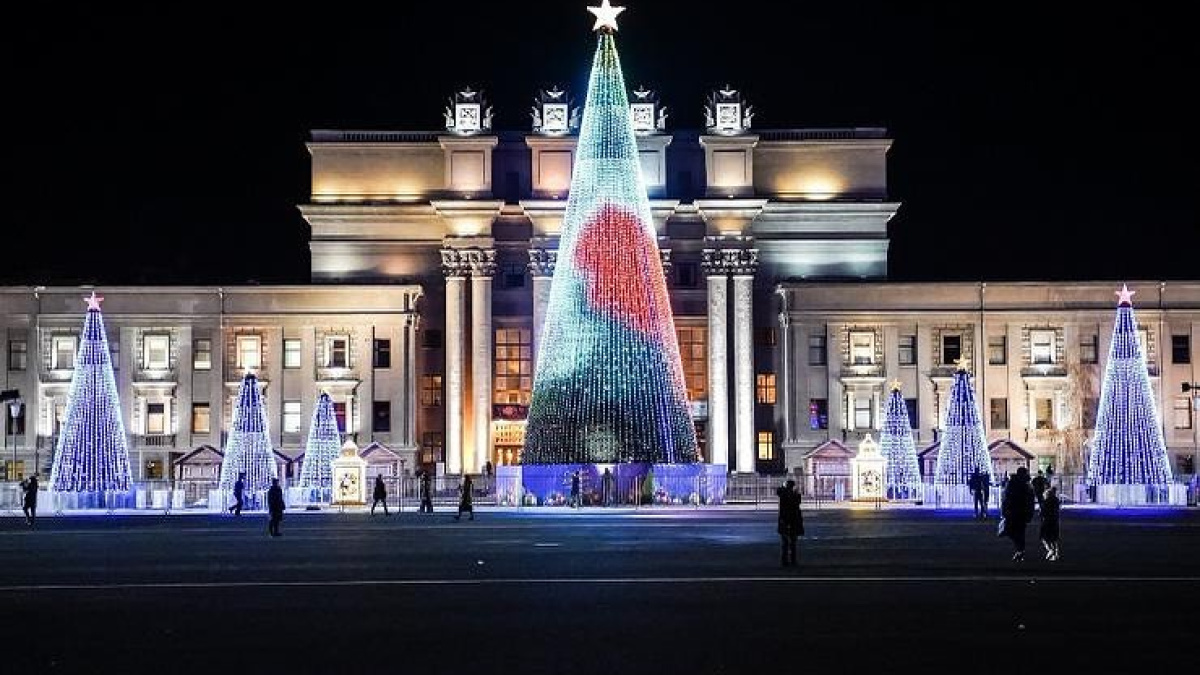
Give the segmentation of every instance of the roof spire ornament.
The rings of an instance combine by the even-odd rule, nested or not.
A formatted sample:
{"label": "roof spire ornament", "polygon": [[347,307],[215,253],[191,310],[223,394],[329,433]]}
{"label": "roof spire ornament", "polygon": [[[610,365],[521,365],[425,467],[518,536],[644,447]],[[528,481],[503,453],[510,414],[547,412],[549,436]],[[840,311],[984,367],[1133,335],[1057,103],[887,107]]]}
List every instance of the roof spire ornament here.
{"label": "roof spire ornament", "polygon": [[100,304],[104,299],[103,296],[97,296],[94,290],[92,291],[90,297],[85,297],[84,300],[88,306],[88,311],[101,311]]}
{"label": "roof spire ornament", "polygon": [[1121,290],[1113,292],[1118,296],[1118,306],[1132,306],[1132,297],[1136,292],[1128,289],[1126,284],[1123,283]]}
{"label": "roof spire ornament", "polygon": [[592,31],[612,32],[616,32],[618,28],[616,22],[616,17],[626,9],[623,7],[615,7],[611,6],[609,0],[602,0],[600,7],[588,7],[587,10],[595,16],[596,20]]}

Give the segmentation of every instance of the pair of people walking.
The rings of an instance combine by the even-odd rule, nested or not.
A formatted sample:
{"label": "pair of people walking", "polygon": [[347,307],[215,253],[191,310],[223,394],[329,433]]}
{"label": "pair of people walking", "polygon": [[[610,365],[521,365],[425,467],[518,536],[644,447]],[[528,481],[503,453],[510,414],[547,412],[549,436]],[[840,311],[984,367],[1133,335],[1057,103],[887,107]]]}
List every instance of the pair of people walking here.
{"label": "pair of people walking", "polygon": [[980,468],[976,467],[968,478],[968,486],[973,498],[974,512],[976,519],[983,520],[987,519],[988,504],[990,497],[990,488],[991,478],[990,474],[981,472]]}
{"label": "pair of people walking", "polygon": [[1060,526],[1061,504],[1056,487],[1050,486],[1038,499],[1038,493],[1031,481],[1028,469],[1021,466],[1006,485],[1002,500],[1002,519],[998,535],[1010,538],[1015,549],[1011,560],[1019,562],[1026,558],[1026,529],[1035,514],[1035,504],[1040,503],[1041,526],[1039,534],[1046,551],[1046,560],[1058,561],[1060,553]]}

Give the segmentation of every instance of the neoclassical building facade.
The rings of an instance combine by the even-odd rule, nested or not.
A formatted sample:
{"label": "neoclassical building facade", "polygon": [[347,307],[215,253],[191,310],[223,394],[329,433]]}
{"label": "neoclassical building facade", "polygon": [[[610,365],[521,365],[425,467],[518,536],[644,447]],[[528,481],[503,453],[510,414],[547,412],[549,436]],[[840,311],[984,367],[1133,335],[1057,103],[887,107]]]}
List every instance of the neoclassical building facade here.
{"label": "neoclassical building facade", "polygon": [[[166,479],[179,459],[199,448],[221,448],[238,380],[248,368],[261,374],[274,443],[285,456],[300,454],[318,392],[331,393],[343,431],[363,446],[375,442],[397,454],[408,471],[420,465],[453,474],[519,461],[561,220],[565,210],[576,141],[569,95],[555,89],[539,95],[532,132],[493,132],[483,95],[465,89],[452,97],[440,132],[317,130],[310,137],[312,197],[298,208],[311,227],[311,280],[298,286],[99,288],[139,480]],[[921,447],[932,444],[954,357],[970,358],[989,435],[1010,440],[1043,461],[1070,467],[1098,393],[1113,312],[1113,283],[887,284],[888,224],[900,205],[887,197],[887,131],[876,128],[754,130],[751,110],[737,91],[727,87],[710,96],[705,130],[665,130],[665,112],[651,91],[631,93],[642,162],[670,292],[691,405],[704,459],[738,472],[809,469],[815,453],[835,442],[848,447],[878,425],[886,381],[901,381]],[[65,405],[82,312],[84,288],[0,288],[0,328],[6,340],[0,380],[24,402],[17,417],[7,416],[3,463],[10,477],[47,469]],[[1168,442],[1181,470],[1195,457],[1195,412],[1179,385],[1200,380],[1193,356],[1200,350],[1200,283],[1133,283]]]}

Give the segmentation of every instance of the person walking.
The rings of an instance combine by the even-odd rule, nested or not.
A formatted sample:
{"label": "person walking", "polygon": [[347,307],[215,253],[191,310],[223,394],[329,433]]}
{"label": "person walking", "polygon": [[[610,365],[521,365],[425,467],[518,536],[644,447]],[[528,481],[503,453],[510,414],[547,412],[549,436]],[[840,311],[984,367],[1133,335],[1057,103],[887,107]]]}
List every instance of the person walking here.
{"label": "person walking", "polygon": [[602,478],[602,503],[605,507],[612,505],[614,482],[614,476],[609,468],[605,468]]}
{"label": "person walking", "polygon": [[457,513],[454,518],[456,521],[460,520],[461,515],[465,512],[470,514],[470,520],[474,521],[473,505],[472,500],[473,484],[470,475],[465,475],[460,489],[461,495]]}
{"label": "person walking", "polygon": [[238,473],[238,477],[233,486],[233,494],[235,502],[228,510],[236,516],[240,516],[243,508],[244,503],[245,473]]}
{"label": "person walking", "polygon": [[1038,470],[1036,476],[1032,479],[1031,484],[1038,508],[1041,509],[1043,505],[1045,492],[1050,483],[1048,481],[1042,470]]}
{"label": "person walking", "polygon": [[968,477],[968,487],[973,499],[974,516],[978,520],[986,517],[986,504],[982,499],[982,474],[977,466]]}
{"label": "person walking", "polygon": [[1027,467],[1020,467],[1014,476],[1009,480],[1002,497],[1002,513],[1004,525],[1000,534],[1011,539],[1014,546],[1013,561],[1024,561],[1026,542],[1026,527],[1033,518],[1035,499],[1030,482],[1029,473]]}
{"label": "person walking", "polygon": [[777,495],[779,499],[778,532],[781,539],[781,563],[784,567],[797,565],[797,539],[804,534],[803,520],[801,510],[801,497],[796,488],[795,480],[788,479],[783,487],[777,488]]}
{"label": "person walking", "polygon": [[570,506],[573,508],[580,508],[580,474],[578,470],[573,473],[571,478],[570,499]]}
{"label": "person walking", "polygon": [[422,471],[419,490],[420,494],[420,503],[419,512],[433,514],[431,477],[428,471]]}
{"label": "person walking", "polygon": [[981,520],[986,520],[990,501],[991,475],[987,472],[981,472],[981,476],[979,485],[980,493],[980,506],[981,510],[980,517]]}
{"label": "person walking", "polygon": [[268,526],[270,536],[276,537],[281,536],[280,529],[280,523],[283,518],[285,506],[282,489],[277,478],[272,478],[272,484],[267,493],[267,503],[269,515],[269,522]]}
{"label": "person walking", "polygon": [[30,528],[35,524],[38,496],[38,480],[36,474],[28,479],[20,482],[20,486],[22,490],[23,511],[28,525]]}
{"label": "person walking", "polygon": [[373,501],[370,512],[373,517],[377,505],[382,504],[385,516],[389,516],[387,501],[387,492],[385,484],[381,475],[377,475],[374,485],[373,492]]}
{"label": "person walking", "polygon": [[1060,525],[1061,503],[1055,486],[1051,486],[1047,491],[1040,510],[1041,517],[1040,538],[1046,550],[1046,561],[1059,561],[1060,553]]}

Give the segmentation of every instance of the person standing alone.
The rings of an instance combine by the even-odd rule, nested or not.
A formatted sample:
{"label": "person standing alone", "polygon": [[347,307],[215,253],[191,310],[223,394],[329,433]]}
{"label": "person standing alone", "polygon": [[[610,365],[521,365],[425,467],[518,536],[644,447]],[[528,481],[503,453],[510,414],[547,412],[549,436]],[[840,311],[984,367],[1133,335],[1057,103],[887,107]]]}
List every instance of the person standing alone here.
{"label": "person standing alone", "polygon": [[580,507],[580,475],[579,471],[574,471],[571,478],[570,499],[570,506],[576,509]]}
{"label": "person standing alone", "polygon": [[28,526],[32,527],[35,521],[38,497],[38,482],[36,474],[26,480],[21,482],[20,485],[23,491],[23,510]]}
{"label": "person standing alone", "polygon": [[269,534],[274,537],[281,536],[280,529],[280,524],[283,517],[285,506],[282,489],[277,478],[272,478],[272,485],[269,489],[267,495],[267,503],[269,515]]}
{"label": "person standing alone", "polygon": [[420,505],[419,512],[433,514],[431,477],[427,471],[423,471],[421,475],[420,484]]}
{"label": "person standing alone", "polygon": [[235,502],[228,510],[236,516],[240,516],[244,503],[245,473],[239,473],[236,481],[233,487],[233,494]]}
{"label": "person standing alone", "polygon": [[797,565],[797,539],[804,534],[803,520],[800,506],[801,498],[794,480],[789,479],[784,485],[776,490],[779,500],[778,531],[781,538],[781,563],[784,567]]}
{"label": "person standing alone", "polygon": [[377,474],[373,490],[373,501],[370,513],[373,516],[377,505],[382,504],[385,516],[390,515],[387,503],[387,492],[385,484],[381,475]]}
{"label": "person standing alone", "polygon": [[474,521],[473,504],[473,483],[470,475],[465,475],[460,489],[461,493],[458,511],[455,517],[456,521],[460,520],[461,515],[465,512],[470,514],[470,520]]}

